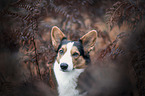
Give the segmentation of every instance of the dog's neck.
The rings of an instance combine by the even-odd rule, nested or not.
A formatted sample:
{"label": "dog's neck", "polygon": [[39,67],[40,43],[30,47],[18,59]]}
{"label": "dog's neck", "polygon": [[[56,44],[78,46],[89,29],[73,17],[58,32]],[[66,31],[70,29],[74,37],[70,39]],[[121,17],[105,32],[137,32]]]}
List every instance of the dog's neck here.
{"label": "dog's neck", "polygon": [[54,71],[58,86],[58,90],[59,96],[82,96],[80,95],[79,95],[79,91],[77,88],[76,90],[78,78],[80,74],[85,70],[83,69],[74,69],[73,71],[69,72],[64,72],[59,69],[59,63],[58,65],[57,61],[55,61],[54,66]]}

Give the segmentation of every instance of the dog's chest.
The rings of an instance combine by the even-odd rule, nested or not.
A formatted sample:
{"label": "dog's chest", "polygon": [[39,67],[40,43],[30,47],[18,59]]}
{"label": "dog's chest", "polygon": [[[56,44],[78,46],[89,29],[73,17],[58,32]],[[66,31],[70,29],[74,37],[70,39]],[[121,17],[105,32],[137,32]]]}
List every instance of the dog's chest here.
{"label": "dog's chest", "polygon": [[77,85],[78,78],[80,74],[85,70],[83,69],[75,69],[70,72],[65,72],[61,71],[58,62],[57,64],[57,60],[54,64],[54,71],[55,75],[58,85],[58,90],[59,96],[81,96],[79,94],[79,90],[76,89]]}

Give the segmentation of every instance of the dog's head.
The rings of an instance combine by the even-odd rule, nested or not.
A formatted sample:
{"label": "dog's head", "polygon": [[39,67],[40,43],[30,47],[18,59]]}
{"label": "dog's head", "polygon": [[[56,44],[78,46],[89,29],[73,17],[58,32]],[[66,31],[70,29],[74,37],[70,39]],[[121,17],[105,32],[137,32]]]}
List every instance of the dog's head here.
{"label": "dog's head", "polygon": [[65,72],[67,72],[71,71],[75,69],[81,69],[85,68],[88,63],[89,63],[90,59],[88,54],[93,48],[97,38],[97,32],[94,30],[93,30],[89,32],[83,36],[77,41],[71,41],[67,40],[66,36],[65,35],[58,27],[54,26],[51,31],[51,35],[52,43],[54,47],[57,52],[57,56],[56,59],[59,65],[60,69],[61,70]]}

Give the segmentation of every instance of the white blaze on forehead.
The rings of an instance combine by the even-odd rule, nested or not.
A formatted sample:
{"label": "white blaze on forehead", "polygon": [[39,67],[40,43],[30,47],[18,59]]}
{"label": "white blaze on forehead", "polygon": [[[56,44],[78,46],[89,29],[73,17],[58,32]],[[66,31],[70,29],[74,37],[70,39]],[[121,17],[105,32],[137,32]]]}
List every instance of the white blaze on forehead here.
{"label": "white blaze on forehead", "polygon": [[67,45],[67,52],[69,52],[70,53],[73,46],[74,42],[69,42]]}
{"label": "white blaze on forehead", "polygon": [[68,69],[67,70],[69,71],[73,69],[73,64],[72,59],[71,52],[74,42],[69,42],[66,47],[67,47],[67,50],[60,60],[60,64],[63,63],[67,63],[68,65]]}

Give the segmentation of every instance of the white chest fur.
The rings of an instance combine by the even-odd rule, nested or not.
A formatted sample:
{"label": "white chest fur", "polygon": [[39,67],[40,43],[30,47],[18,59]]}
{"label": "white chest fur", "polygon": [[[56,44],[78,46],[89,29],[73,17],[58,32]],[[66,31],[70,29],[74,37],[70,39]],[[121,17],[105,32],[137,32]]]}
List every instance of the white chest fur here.
{"label": "white chest fur", "polygon": [[80,74],[85,70],[83,69],[75,69],[69,72],[64,72],[60,70],[60,67],[58,63],[56,62],[58,61],[55,61],[54,66],[54,71],[55,75],[58,85],[58,90],[59,96],[81,96],[79,94],[79,90],[76,89],[77,85],[78,78]]}

